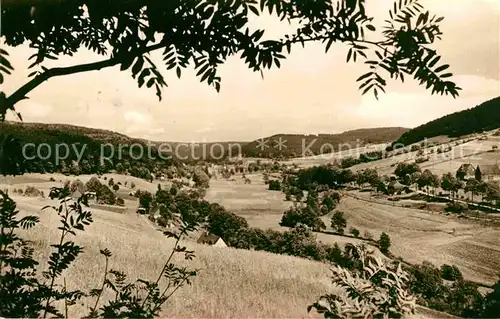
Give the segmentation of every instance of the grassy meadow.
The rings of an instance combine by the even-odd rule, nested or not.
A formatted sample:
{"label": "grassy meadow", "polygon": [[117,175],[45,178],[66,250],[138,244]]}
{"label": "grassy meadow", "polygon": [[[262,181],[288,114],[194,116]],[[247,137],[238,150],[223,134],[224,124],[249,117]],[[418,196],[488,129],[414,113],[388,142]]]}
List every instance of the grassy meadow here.
{"label": "grassy meadow", "polygon": [[[186,286],[178,291],[165,308],[164,315],[171,317],[195,318],[248,317],[271,317],[275,318],[308,317],[307,306],[319,296],[333,290],[329,283],[327,265],[289,256],[227,248],[217,248],[186,241],[187,248],[195,250],[196,256],[194,260],[186,262],[179,256],[177,262],[193,268],[200,268],[199,274],[194,278],[192,286]],[[104,258],[99,255],[99,249],[108,248],[112,251],[111,268],[122,270],[132,278],[155,279],[159,273],[172,248],[173,242],[149,225],[146,219],[138,215],[130,214],[120,214],[93,210],[94,223],[89,226],[87,231],[78,234],[75,241],[85,247],[84,252],[77,260],[73,267],[64,274],[69,288],[78,288],[86,291],[99,286],[102,279],[104,267]],[[40,215],[41,222],[33,229],[26,232],[25,238],[34,241],[39,260],[46,261],[50,253],[49,244],[57,241],[59,237],[57,230],[58,218],[54,212],[46,211],[40,212],[38,207],[48,204],[55,204],[50,200],[29,201],[27,198],[15,196],[20,212]],[[72,309],[71,316],[75,317],[84,315],[89,304],[80,304]]]}
{"label": "grassy meadow", "polygon": [[[164,308],[162,316],[180,318],[225,318],[230,317],[253,318],[301,318],[318,317],[318,313],[307,313],[307,307],[321,295],[336,291],[330,282],[328,265],[296,257],[229,248],[218,248],[197,244],[191,240],[184,244],[196,252],[194,261],[185,261],[180,255],[176,260],[179,264],[201,269],[191,284],[178,290]],[[63,274],[69,289],[78,287],[84,291],[100,286],[104,269],[104,259],[98,252],[107,247],[113,254],[110,260],[110,267],[124,272],[132,278],[156,279],[173,245],[173,240],[166,238],[144,217],[130,210],[123,214],[97,209],[91,209],[94,221],[85,232],[78,233],[75,242],[84,246],[84,251],[72,267]],[[24,232],[23,237],[33,241],[37,257],[44,267],[50,253],[50,244],[59,240],[57,228],[59,221],[57,214],[51,210],[39,211],[42,206],[58,204],[53,200],[13,195],[21,214],[36,214],[42,219],[35,228]],[[251,176],[252,184],[243,184],[239,187],[247,187],[246,194],[253,193],[254,200],[265,200],[267,205],[284,205],[273,209],[278,218],[286,206],[280,197],[282,193],[267,191],[258,181],[261,176]],[[51,176],[27,174],[9,181],[12,186],[20,188],[26,183],[48,192],[49,188],[60,184],[59,180],[52,182],[47,181]],[[95,300],[90,299],[70,309],[70,317],[82,317]],[[355,240],[344,237],[318,234],[318,240],[342,244]],[[420,307],[416,318],[431,318],[443,315]],[[210,189],[231,204],[230,197],[223,196],[225,188],[216,182]],[[115,181],[120,181],[121,176],[114,176]],[[104,298],[112,298],[108,293]]]}
{"label": "grassy meadow", "polygon": [[[196,252],[196,258],[188,264],[191,268],[201,268],[191,286],[186,286],[179,290],[164,308],[162,316],[188,318],[224,318],[228,317],[293,318],[318,317],[315,313],[307,314],[307,307],[321,295],[336,290],[330,283],[328,265],[295,257],[229,248],[217,248],[195,243],[196,233],[184,244]],[[389,233],[392,244],[390,249],[393,254],[413,263],[419,263],[426,260],[439,266],[445,263],[457,265],[467,279],[490,284],[497,280],[497,272],[500,267],[500,229],[468,220],[463,220],[430,211],[391,206],[387,203],[373,201],[368,193],[356,193],[361,199],[345,196],[336,209],[345,212],[347,219],[347,229],[355,226],[362,234],[368,230],[376,239],[383,232]],[[112,251],[111,267],[123,271],[132,278],[156,279],[172,247],[173,241],[161,234],[147,218],[136,214],[137,200],[128,194],[136,189],[147,190],[154,193],[159,185],[170,187],[167,181],[148,182],[134,177],[106,173],[99,181],[106,184],[110,178],[122,184],[116,195],[125,199],[126,213],[117,213],[99,208],[91,208],[95,222],[84,233],[79,233],[75,241],[85,247],[84,252],[71,269],[64,274],[69,288],[79,288],[85,291],[100,286],[104,269],[104,259],[98,252],[106,247]],[[205,199],[222,205],[232,212],[245,218],[250,226],[264,229],[287,230],[279,225],[283,212],[292,205],[281,191],[269,191],[260,173],[246,174],[252,183],[246,184],[239,173],[232,180],[212,179]],[[42,262],[47,260],[50,253],[49,244],[58,241],[58,216],[52,211],[39,211],[42,206],[56,203],[48,199],[12,195],[21,212],[39,215],[42,221],[26,234],[26,238],[34,241],[37,254]],[[10,190],[34,186],[48,195],[51,187],[62,186],[64,182],[79,179],[85,183],[92,175],[66,176],[59,174],[27,174],[19,177],[4,177],[0,179],[1,188]],[[492,139],[486,141],[472,141],[461,146],[464,154],[483,152],[479,157],[466,159],[474,164],[495,162],[499,153],[487,152],[496,141]],[[393,163],[416,156],[414,152],[375,162],[357,165],[352,169],[375,168],[383,175],[394,172]],[[452,163],[432,160],[421,165],[438,173],[455,170],[465,159],[455,158]],[[363,240],[330,234],[317,232],[317,240],[329,244],[363,243]],[[310,159],[299,159],[295,162],[301,166],[326,164],[332,160],[318,156]],[[69,316],[79,317],[87,313],[90,303],[74,306]],[[420,308],[417,317],[432,318],[443,315]],[[323,216],[325,223],[329,227],[329,216]],[[178,264],[187,263],[179,257]],[[134,190],[129,186],[133,182],[136,186]]]}

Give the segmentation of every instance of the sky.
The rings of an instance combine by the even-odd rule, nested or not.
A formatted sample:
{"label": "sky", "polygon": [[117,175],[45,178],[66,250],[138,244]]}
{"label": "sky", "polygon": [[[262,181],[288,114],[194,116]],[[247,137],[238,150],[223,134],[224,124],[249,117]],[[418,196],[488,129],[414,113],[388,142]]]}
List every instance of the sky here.
{"label": "sky", "polygon": [[[368,70],[363,64],[346,64],[347,47],[335,44],[326,55],[323,44],[309,44],[304,48],[294,47],[290,56],[282,64],[281,69],[264,70],[264,78],[248,69],[238,57],[231,57],[219,70],[222,80],[220,93],[205,83],[200,83],[193,69],[183,70],[182,78],[178,80],[174,72],[162,71],[169,86],[163,90],[163,100],[159,102],[153,89],[138,88],[129,71],[120,72],[119,67],[50,79],[29,94],[30,99],[16,104],[26,122],[64,123],[113,130],[130,136],[158,141],[204,142],[213,141],[248,141],[279,133],[304,134],[335,133],[358,128],[396,126],[411,128],[450,113],[473,107],[500,94],[500,0],[420,0],[427,10],[446,18],[441,24],[444,37],[434,45],[454,74],[453,80],[463,89],[456,100],[449,96],[432,95],[410,79],[404,83],[389,81],[386,93],[381,95],[378,101],[370,94],[362,96],[355,80]],[[15,72],[6,78],[2,88],[8,95],[26,82],[29,73],[27,59],[34,52],[25,45],[8,49]],[[292,30],[286,23],[265,16],[251,22],[256,26],[266,29],[270,36],[279,36]],[[370,0],[366,11],[382,24],[387,17],[393,0]],[[103,59],[89,51],[83,50],[72,58],[64,57],[45,66],[66,66]]]}

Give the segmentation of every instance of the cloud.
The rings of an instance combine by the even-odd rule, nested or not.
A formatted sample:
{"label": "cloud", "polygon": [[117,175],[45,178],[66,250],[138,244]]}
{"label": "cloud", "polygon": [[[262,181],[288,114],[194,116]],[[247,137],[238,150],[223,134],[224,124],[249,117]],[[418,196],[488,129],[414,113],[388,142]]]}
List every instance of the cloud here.
{"label": "cloud", "polygon": [[124,113],[124,120],[133,124],[142,125],[146,126],[151,124],[152,120],[151,116],[149,114],[145,114],[135,111],[128,111]]}

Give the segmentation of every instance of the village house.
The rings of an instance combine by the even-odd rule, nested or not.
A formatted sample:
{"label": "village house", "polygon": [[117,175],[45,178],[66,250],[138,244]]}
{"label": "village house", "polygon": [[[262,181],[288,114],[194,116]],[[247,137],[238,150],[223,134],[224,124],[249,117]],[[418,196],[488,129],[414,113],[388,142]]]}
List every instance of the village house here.
{"label": "village house", "polygon": [[391,181],[388,186],[388,189],[391,190],[396,193],[404,191],[407,186],[404,185],[398,181]]}
{"label": "village house", "polygon": [[462,180],[467,180],[473,178],[475,178],[475,174],[476,170],[472,164],[462,164],[459,168],[456,173],[456,178]]}
{"label": "village house", "polygon": [[226,243],[218,236],[209,234],[206,232],[204,232],[199,238],[197,241],[197,243],[205,244],[210,245],[216,247],[227,247]]}
{"label": "village house", "polygon": [[475,173],[475,177],[477,180],[484,181],[496,181],[500,180],[500,167],[497,163],[492,165],[478,165],[478,166]]}

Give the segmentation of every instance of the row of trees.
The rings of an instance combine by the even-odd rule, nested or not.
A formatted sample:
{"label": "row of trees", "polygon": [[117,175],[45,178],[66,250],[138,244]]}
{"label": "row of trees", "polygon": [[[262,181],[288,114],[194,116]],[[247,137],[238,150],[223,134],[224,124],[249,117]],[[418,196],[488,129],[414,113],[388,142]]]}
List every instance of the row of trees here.
{"label": "row of trees", "polygon": [[[262,250],[330,262],[354,273],[362,270],[367,264],[360,259],[360,248],[348,244],[343,251],[338,245],[318,244],[314,235],[309,229],[300,225],[289,231],[283,232],[250,228],[244,219],[226,211],[221,206],[201,201],[195,197],[178,198],[171,192],[166,193],[159,189],[155,197],[160,198],[164,195],[163,203],[170,198],[174,198],[183,221],[181,225],[194,225],[189,228],[181,226],[181,233],[164,232],[179,241],[183,234],[194,228],[200,217],[205,216],[206,228],[221,237],[232,246],[240,248]],[[445,265],[436,273],[431,267],[424,265],[406,268],[410,275],[408,279],[408,289],[421,299],[421,302],[433,308],[460,315],[471,314],[487,317],[491,317],[498,313],[500,281],[492,292],[483,299],[473,284],[462,280],[460,272],[453,267]],[[65,300],[71,305],[72,301],[86,297],[85,292],[78,291],[68,292],[65,287],[53,286],[49,282],[41,286],[32,278],[29,288],[23,280],[26,275],[23,269],[34,269],[36,262],[27,250],[25,255],[7,260],[3,254],[0,259],[4,263],[0,270],[0,291],[10,288],[8,292],[9,298],[0,299],[2,315],[18,317],[24,314],[35,316],[46,314],[61,314],[55,308],[44,306],[51,300]],[[117,316],[122,315],[138,317],[149,316],[156,314],[166,299],[156,299],[153,286],[143,286],[147,282],[141,280],[125,289],[119,285],[108,286],[119,296],[119,303],[111,303],[99,306],[99,296],[105,292],[101,288],[88,295],[96,297],[96,305],[90,309],[92,314],[100,313],[104,316]],[[86,201],[85,196],[74,205],[70,205],[69,211],[65,211],[69,188],[51,191],[51,198],[57,195],[61,202],[60,214],[67,223],[64,227],[74,227],[81,230],[92,221],[90,213],[80,208]],[[38,220],[34,217],[26,217],[21,221],[15,222],[15,204],[4,194],[0,194],[6,197],[0,202],[1,225],[6,234],[13,234],[8,227],[33,226]],[[174,285],[171,289],[189,282],[189,278],[196,275],[196,271],[176,267],[167,260],[166,267],[174,267],[174,271],[165,274],[167,281]],[[63,246],[55,245],[51,276],[56,279],[62,270],[67,268],[71,265],[58,262],[60,254],[66,254],[62,248],[68,245],[64,241],[70,239],[63,235]],[[120,272],[120,277],[115,278],[116,272],[105,270],[109,280],[126,280],[126,275]],[[193,258],[193,252],[176,245],[174,251],[184,252],[189,259]],[[0,237],[0,243],[7,254],[15,254],[7,243]],[[456,282],[449,288],[444,284],[441,277]],[[111,256],[110,251],[104,250],[103,254],[107,262]],[[132,298],[128,292],[137,290],[138,297]],[[69,222],[74,213],[77,225]],[[75,259],[79,252],[70,253]],[[8,226],[1,221],[9,221]],[[19,238],[14,237],[14,244]]]}
{"label": "row of trees", "polygon": [[475,178],[471,178],[465,181],[455,177],[452,173],[445,173],[441,178],[427,169],[422,172],[419,166],[414,163],[399,163],[395,171],[395,174],[401,182],[403,184],[410,186],[415,184],[420,188],[426,189],[428,193],[430,188],[434,190],[439,187],[450,194],[451,199],[457,198],[457,195],[460,190],[471,194],[471,199],[473,202],[475,196],[482,195],[483,199],[491,202],[500,200],[500,188],[497,183],[491,182],[480,181]]}
{"label": "row of trees", "polygon": [[[244,219],[224,210],[221,206],[212,204],[214,208],[213,217],[209,218],[207,228],[216,235],[220,236],[231,246],[246,249],[263,250],[280,254],[285,254],[322,261],[330,262],[345,269],[350,273],[356,273],[362,269],[363,265],[360,259],[360,249],[348,243],[343,251],[337,244],[331,246],[318,243],[312,229],[299,222],[290,231],[282,232],[270,230],[263,230],[249,227]],[[406,265],[404,267],[409,274],[408,281],[408,291],[418,297],[418,303],[434,309],[461,316],[465,315],[488,318],[499,308],[499,302],[500,280],[495,291],[485,297],[481,297],[476,284],[463,280],[463,276],[456,266],[444,265],[437,269],[429,263],[414,266]],[[388,254],[391,243],[390,238],[386,233],[382,233],[378,241],[379,246],[382,252]],[[335,225],[347,226],[344,219]],[[450,285],[443,282],[445,280],[454,282]]]}

